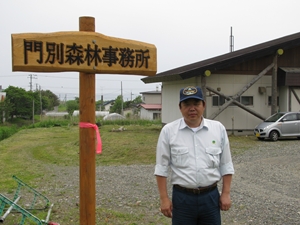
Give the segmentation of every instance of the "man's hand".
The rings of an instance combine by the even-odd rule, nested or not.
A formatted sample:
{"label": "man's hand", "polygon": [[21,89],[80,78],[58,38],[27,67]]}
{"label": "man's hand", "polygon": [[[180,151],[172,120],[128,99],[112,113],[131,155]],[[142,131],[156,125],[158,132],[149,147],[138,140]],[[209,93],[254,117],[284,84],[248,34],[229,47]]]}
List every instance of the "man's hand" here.
{"label": "man's hand", "polygon": [[220,197],[219,203],[220,207],[221,210],[225,211],[229,210],[231,206],[230,189],[232,177],[232,175],[230,174],[223,176],[223,184],[222,193]]}
{"label": "man's hand", "polygon": [[164,198],[166,199],[161,199],[160,204],[160,209],[161,213],[165,214],[163,215],[170,218],[172,218],[172,212],[173,208],[172,203],[169,198]]}
{"label": "man's hand", "polygon": [[160,176],[156,176],[158,187],[158,188],[160,195],[160,212],[164,214],[167,217],[171,218],[172,216],[172,212],[173,208],[172,203],[169,198],[168,196],[167,189],[167,178],[165,177]]}
{"label": "man's hand", "polygon": [[220,207],[221,210],[226,211],[230,209],[231,205],[231,203],[230,194],[224,193],[222,193],[220,197],[219,203]]}

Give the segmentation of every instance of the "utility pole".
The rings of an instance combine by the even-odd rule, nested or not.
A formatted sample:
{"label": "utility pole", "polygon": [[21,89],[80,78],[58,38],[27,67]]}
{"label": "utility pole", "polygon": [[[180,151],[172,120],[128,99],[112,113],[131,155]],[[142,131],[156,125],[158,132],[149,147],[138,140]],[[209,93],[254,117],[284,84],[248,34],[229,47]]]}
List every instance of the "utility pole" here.
{"label": "utility pole", "polygon": [[134,95],[131,90],[131,102],[132,100],[132,96]]}
{"label": "utility pole", "polygon": [[33,104],[32,117],[32,121],[34,125],[34,97],[33,100]]}
{"label": "utility pole", "polygon": [[41,109],[40,116],[40,120],[42,120],[42,103],[41,90],[41,85],[39,85],[39,89],[40,99],[40,111]]}
{"label": "utility pole", "polygon": [[121,114],[123,117],[123,93],[122,84],[122,80],[121,82]]}
{"label": "utility pole", "polygon": [[[32,83],[32,79],[37,79],[36,75],[37,76],[38,75],[33,74],[29,74],[30,82],[29,81],[30,87],[30,91],[32,92],[33,84]],[[32,95],[32,101],[33,99],[32,108],[32,121],[34,125],[34,99],[33,92]]]}
{"label": "utility pole", "polygon": [[36,75],[37,76],[36,74],[29,74],[30,82],[29,81],[30,87],[30,91],[32,91],[33,86],[32,79],[37,79]]}
{"label": "utility pole", "polygon": [[234,37],[232,33],[232,28],[231,26],[230,40],[230,52],[233,52],[234,50]]}

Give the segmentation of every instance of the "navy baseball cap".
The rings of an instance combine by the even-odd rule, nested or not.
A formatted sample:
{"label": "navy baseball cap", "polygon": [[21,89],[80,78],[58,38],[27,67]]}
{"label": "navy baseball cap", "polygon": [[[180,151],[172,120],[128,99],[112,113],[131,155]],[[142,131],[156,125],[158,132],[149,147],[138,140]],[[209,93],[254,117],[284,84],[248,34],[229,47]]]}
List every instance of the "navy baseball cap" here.
{"label": "navy baseball cap", "polygon": [[180,102],[185,101],[183,100],[191,99],[191,98],[200,100],[204,101],[203,96],[203,94],[201,88],[196,86],[197,87],[191,86],[187,86],[189,87],[182,88],[180,91]]}

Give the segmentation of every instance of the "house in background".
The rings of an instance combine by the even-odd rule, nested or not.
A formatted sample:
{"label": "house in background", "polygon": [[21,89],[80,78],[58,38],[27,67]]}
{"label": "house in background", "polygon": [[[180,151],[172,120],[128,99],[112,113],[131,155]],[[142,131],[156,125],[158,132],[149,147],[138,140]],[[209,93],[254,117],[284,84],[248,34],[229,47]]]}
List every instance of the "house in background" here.
{"label": "house in background", "polygon": [[113,105],[115,100],[109,100],[111,101],[107,101],[103,103],[103,106],[99,105],[98,107],[101,112],[101,108],[105,107],[104,108],[103,111],[110,111],[110,107]]}
{"label": "house in background", "polygon": [[189,86],[201,86],[206,103],[205,117],[211,119],[217,120],[224,124],[227,130],[240,131],[238,132],[253,130],[256,125],[272,114],[278,111],[300,111],[300,32],[280,38],[212,58],[163,72],[151,77],[142,78],[143,83],[151,83],[162,82],[162,123],[165,124],[182,117],[178,107],[180,89]]}
{"label": "house in background", "polygon": [[156,91],[141,92],[142,96],[143,103],[139,105],[140,109],[140,119],[155,120],[161,119],[161,91],[158,90],[158,86],[156,90]]}

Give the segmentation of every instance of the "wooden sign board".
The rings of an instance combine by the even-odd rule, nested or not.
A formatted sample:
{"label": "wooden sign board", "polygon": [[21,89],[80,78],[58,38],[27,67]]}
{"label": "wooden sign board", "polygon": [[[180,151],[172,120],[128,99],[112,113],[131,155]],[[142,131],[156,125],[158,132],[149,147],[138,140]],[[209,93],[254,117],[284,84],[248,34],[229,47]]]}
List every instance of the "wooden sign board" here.
{"label": "wooden sign board", "polygon": [[12,34],[12,71],[43,72],[55,72],[72,71],[88,73],[115,74],[129,74],[153,76],[157,73],[157,53],[155,45],[142,42],[111,37],[106,36],[98,33],[92,32],[75,31],[73,32],[37,33],[32,33]]}

